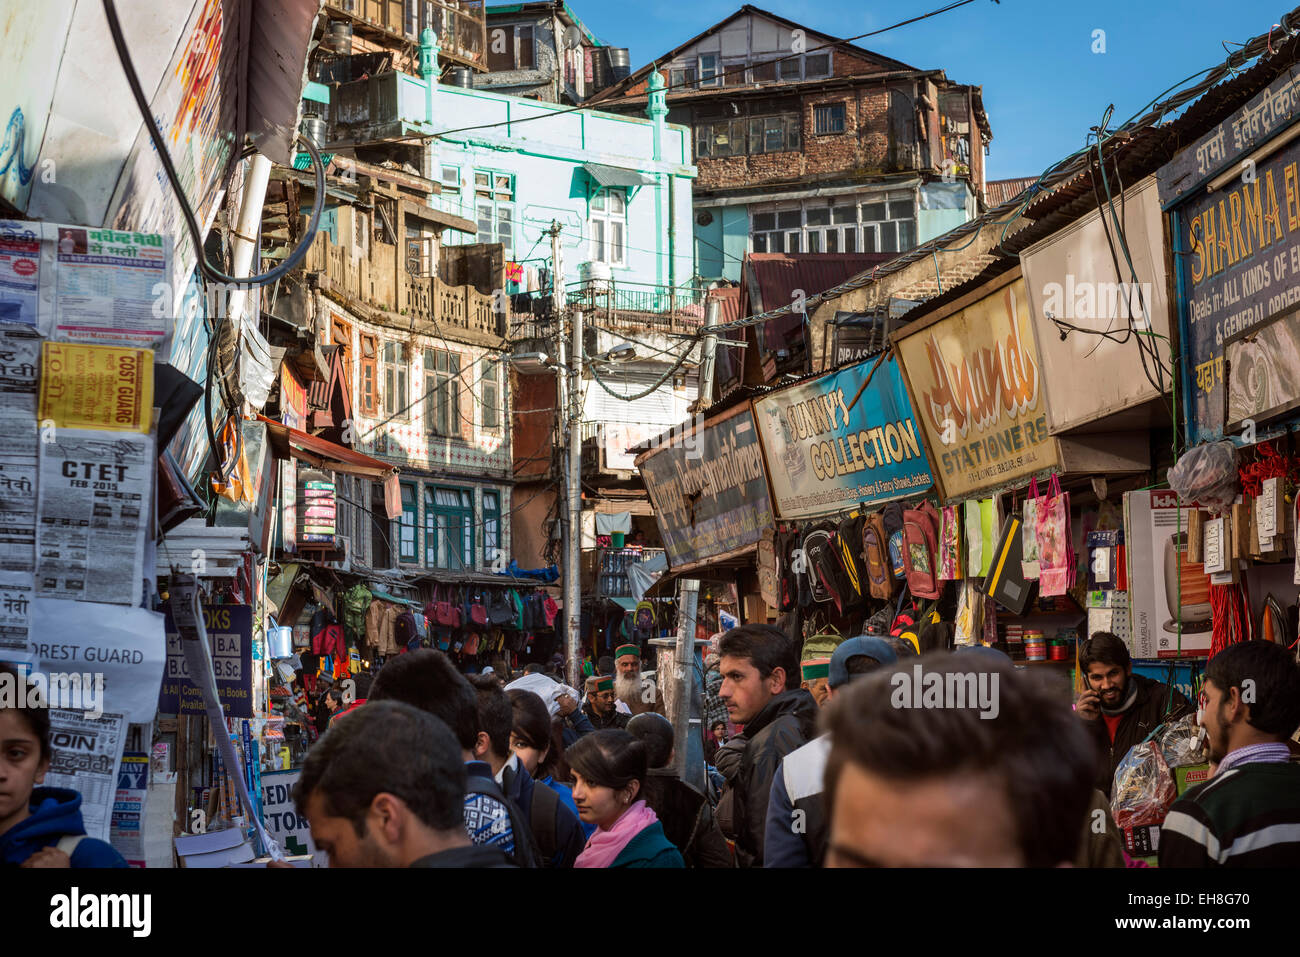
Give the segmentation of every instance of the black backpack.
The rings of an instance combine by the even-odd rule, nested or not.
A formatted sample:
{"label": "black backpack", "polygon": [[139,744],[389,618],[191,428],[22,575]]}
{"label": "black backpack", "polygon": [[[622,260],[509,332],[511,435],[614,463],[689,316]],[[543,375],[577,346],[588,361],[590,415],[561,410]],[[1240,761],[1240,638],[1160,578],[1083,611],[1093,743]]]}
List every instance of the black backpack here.
{"label": "black backpack", "polygon": [[864,516],[859,512],[855,511],[839,523],[835,538],[836,552],[851,590],[851,604],[856,605],[869,594],[869,590],[863,553],[863,534]]}
{"label": "black backpack", "polygon": [[774,549],[776,558],[779,593],[779,611],[786,612],[793,610],[799,603],[799,581],[794,569],[794,552],[799,544],[799,537],[795,529],[785,526],[778,526],[774,541]]}
{"label": "black backpack", "polygon": [[852,602],[851,589],[840,561],[836,554],[835,527],[828,522],[815,527],[804,538],[804,547],[813,583],[814,601],[832,601],[841,614]]}
{"label": "black backpack", "polygon": [[502,803],[508,810],[514,841],[513,863],[522,868],[538,868],[542,857],[534,833],[525,820],[522,812],[514,801],[508,798],[500,786],[493,778],[481,775],[471,774],[467,778],[466,794],[482,794],[493,798]]}
{"label": "black backpack", "polygon": [[[558,795],[551,788],[540,781],[535,781],[530,812],[530,829],[538,851],[538,866],[542,868],[551,868],[559,848],[558,829],[557,825],[560,803]],[[510,788],[514,774],[525,773],[515,768],[507,767],[503,774],[503,784]],[[574,864],[570,860],[569,867]]]}

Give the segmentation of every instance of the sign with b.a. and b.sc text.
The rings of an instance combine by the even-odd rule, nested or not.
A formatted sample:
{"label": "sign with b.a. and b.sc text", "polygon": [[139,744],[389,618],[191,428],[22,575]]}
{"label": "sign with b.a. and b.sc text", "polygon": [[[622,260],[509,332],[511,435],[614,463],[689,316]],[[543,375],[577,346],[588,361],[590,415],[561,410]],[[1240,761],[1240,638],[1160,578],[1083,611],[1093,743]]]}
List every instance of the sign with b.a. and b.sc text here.
{"label": "sign with b.a. and b.sc text", "polygon": [[[218,695],[225,716],[229,718],[252,718],[252,671],[251,667],[252,611],[248,605],[203,605],[202,609],[209,642]],[[202,693],[190,677],[181,642],[181,637],[169,607],[165,619],[167,656],[159,702],[159,712],[163,714],[199,714],[204,712]]]}

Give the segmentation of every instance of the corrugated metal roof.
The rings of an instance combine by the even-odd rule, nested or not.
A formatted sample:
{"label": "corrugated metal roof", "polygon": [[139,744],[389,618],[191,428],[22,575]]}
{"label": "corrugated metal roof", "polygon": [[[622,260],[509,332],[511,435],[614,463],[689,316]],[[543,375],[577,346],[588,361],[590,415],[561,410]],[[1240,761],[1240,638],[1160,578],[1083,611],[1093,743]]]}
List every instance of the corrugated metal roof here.
{"label": "corrugated metal roof", "polygon": [[[805,298],[813,296],[873,267],[894,258],[897,253],[751,253],[745,259],[739,305],[741,317],[758,314],[791,303],[796,290],[801,290]],[[762,325],[762,334],[768,349],[775,349],[804,321],[801,313],[791,313]]]}
{"label": "corrugated metal roof", "polygon": [[1016,197],[1036,181],[1038,176],[1016,178],[991,181],[987,182],[985,187],[986,201],[989,207],[999,206]]}
{"label": "corrugated metal roof", "polygon": [[719,304],[719,313],[717,319],[718,323],[727,323],[735,321],[740,318],[739,306],[740,302],[740,288],[732,286],[718,288],[708,292],[708,298],[717,300]]}

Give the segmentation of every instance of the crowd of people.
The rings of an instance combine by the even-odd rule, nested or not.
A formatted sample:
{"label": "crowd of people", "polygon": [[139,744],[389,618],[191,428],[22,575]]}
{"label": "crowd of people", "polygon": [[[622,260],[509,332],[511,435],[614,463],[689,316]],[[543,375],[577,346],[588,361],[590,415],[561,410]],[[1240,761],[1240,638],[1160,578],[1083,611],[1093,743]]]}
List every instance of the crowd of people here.
{"label": "crowd of people", "polygon": [[[634,644],[599,662],[581,691],[563,683],[557,659],[511,675],[503,663],[480,674],[463,675],[443,652],[423,648],[390,659],[350,702],[328,697],[319,718],[323,733],[306,758],[293,799],[332,866],[604,868],[614,867],[1121,866],[1132,863],[1109,809],[1115,773],[1131,747],[1194,706],[1173,688],[1135,674],[1125,644],[1111,633],[1096,633],[1080,649],[1085,689],[1072,701],[1041,670],[1018,668],[998,649],[971,647],[917,656],[909,642],[869,635],[843,640],[829,657],[800,661],[799,644],[778,626],[749,623],[725,633],[706,662],[701,687],[707,786],[701,791],[675,773],[677,737]],[[1300,856],[1300,664],[1283,645],[1251,640],[1230,646],[1209,660],[1196,717],[1208,741],[1212,777],[1183,794],[1169,809],[1159,840],[1160,866],[1296,866]],[[77,792],[40,787],[50,761],[49,714],[19,696],[0,705],[0,853],[6,864],[33,867],[124,866],[111,846],[84,836]]]}

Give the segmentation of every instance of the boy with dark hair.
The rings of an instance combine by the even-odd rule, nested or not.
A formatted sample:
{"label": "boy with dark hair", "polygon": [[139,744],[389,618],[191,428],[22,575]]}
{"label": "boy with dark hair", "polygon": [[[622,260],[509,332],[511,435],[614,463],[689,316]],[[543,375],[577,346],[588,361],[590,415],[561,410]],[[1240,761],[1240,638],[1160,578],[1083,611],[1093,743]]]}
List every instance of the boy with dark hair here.
{"label": "boy with dark hair", "polygon": [[1190,712],[1192,706],[1181,693],[1167,685],[1134,673],[1127,647],[1115,634],[1107,632],[1096,632],[1084,643],[1080,653],[1080,667],[1087,685],[1076,699],[1075,710],[1096,742],[1101,756],[1094,787],[1111,797],[1115,771],[1131,748],[1145,739],[1153,729],[1168,718],[1174,718]]}
{"label": "boy with dark hair", "polygon": [[76,790],[40,786],[49,768],[51,757],[49,713],[43,702],[37,703],[34,686],[8,666],[0,665],[0,860],[4,865],[31,868],[123,868],[127,866],[120,854],[107,843],[86,836],[80,809],[82,797]]}
{"label": "boy with dark hair", "polygon": [[555,792],[543,785],[539,787],[511,750],[510,740],[514,722],[514,712],[510,698],[493,675],[477,675],[469,679],[477,694],[480,733],[475,749],[477,760],[488,763],[495,780],[509,799],[521,810],[537,843],[540,856],[539,866],[554,868],[571,867],[584,846],[586,838],[576,813],[563,804]]}
{"label": "boy with dark hair", "polygon": [[396,700],[411,705],[438,718],[451,729],[461,749],[468,777],[464,806],[465,826],[473,842],[499,847],[519,865],[529,867],[536,865],[531,838],[524,818],[493,779],[491,767],[475,755],[480,730],[475,690],[442,651],[420,649],[391,659],[381,668],[372,685],[367,705],[348,717],[343,725],[377,701]]}
{"label": "boy with dark hair", "polygon": [[1300,765],[1287,742],[1300,726],[1300,666],[1287,648],[1265,641],[1247,641],[1227,647],[1207,663],[1198,719],[1208,734],[1210,758],[1219,765],[1212,779],[1187,791],[1171,808],[1162,826],[1159,853],[1160,867],[1300,867]]}
{"label": "boy with dark hair", "polygon": [[718,692],[732,721],[745,727],[740,737],[743,753],[737,770],[730,778],[722,799],[729,807],[718,810],[726,835],[735,841],[739,865],[762,867],[766,816],[772,781],[783,758],[810,740],[817,720],[818,706],[810,693],[798,687],[798,648],[784,631],[772,625],[750,624],[728,631],[720,641],[720,669],[723,680]]}
{"label": "boy with dark hair", "polygon": [[[825,711],[831,744],[824,778],[830,836],[826,866],[843,867],[1060,866],[1074,859],[1090,802],[1095,756],[1090,737],[1050,683],[992,657],[932,652],[904,665],[878,670],[838,693]],[[964,692],[975,681],[990,688],[997,708],[986,708]],[[950,690],[936,702],[900,692],[907,685]]]}
{"label": "boy with dark hair", "polygon": [[445,723],[427,713],[397,701],[375,701],[332,728],[308,755],[293,795],[297,811],[309,820],[314,843],[328,854],[331,867],[508,867],[512,865],[501,848],[472,844],[464,828],[466,774],[457,743]]}

